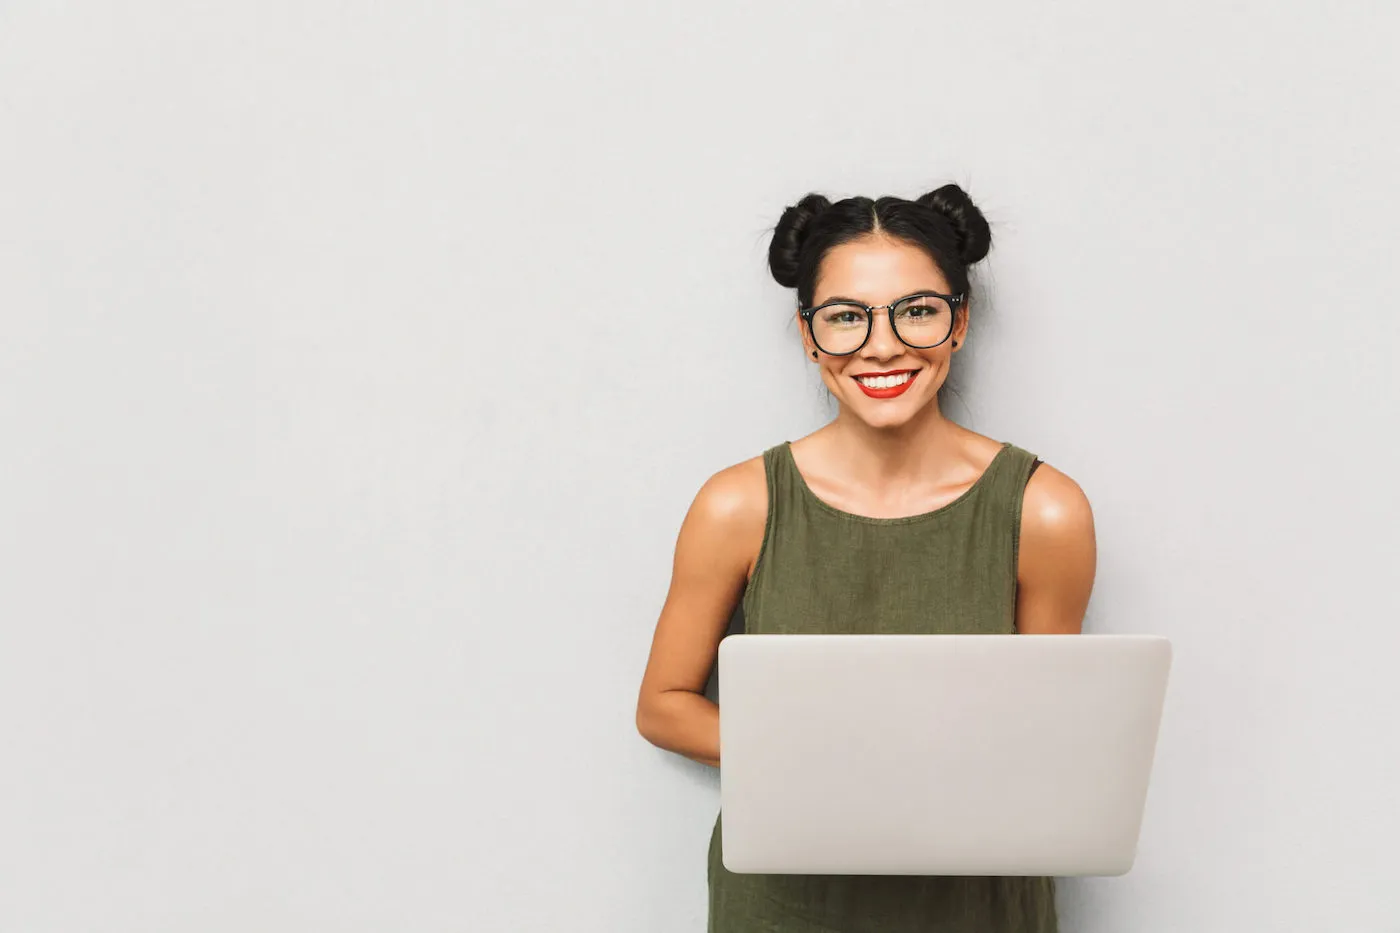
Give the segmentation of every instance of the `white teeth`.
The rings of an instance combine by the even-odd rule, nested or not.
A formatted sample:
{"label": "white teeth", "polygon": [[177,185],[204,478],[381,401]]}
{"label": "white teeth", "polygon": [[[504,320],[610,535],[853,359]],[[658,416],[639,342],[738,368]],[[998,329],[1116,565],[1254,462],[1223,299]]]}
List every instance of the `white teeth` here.
{"label": "white teeth", "polygon": [[871,388],[882,389],[896,387],[909,381],[913,375],[910,371],[891,376],[864,377],[860,376],[856,377],[861,384]]}

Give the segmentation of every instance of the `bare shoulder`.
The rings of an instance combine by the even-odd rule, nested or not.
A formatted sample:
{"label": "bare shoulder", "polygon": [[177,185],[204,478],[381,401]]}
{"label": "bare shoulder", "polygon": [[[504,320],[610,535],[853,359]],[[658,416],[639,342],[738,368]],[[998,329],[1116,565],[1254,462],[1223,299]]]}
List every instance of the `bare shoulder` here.
{"label": "bare shoulder", "polygon": [[1024,491],[1021,522],[1023,537],[1028,531],[1034,535],[1056,538],[1064,536],[1081,536],[1087,531],[1092,534],[1093,518],[1090,502],[1079,484],[1069,476],[1050,464],[1042,461],[1029,478]]}
{"label": "bare shoulder", "polygon": [[[1029,476],[1022,496],[1017,548],[1015,625],[1019,633],[1080,633],[1094,582],[1097,559],[1093,514],[1088,498],[1077,482],[1052,464],[1042,461]],[[969,460],[984,471],[1006,446],[1005,442],[965,429],[963,439]]]}
{"label": "bare shoulder", "polygon": [[707,522],[731,526],[752,525],[755,521],[761,527],[766,522],[767,504],[767,485],[763,457],[759,455],[721,470],[712,476],[703,484],[694,501],[691,511]]}
{"label": "bare shoulder", "polygon": [[766,528],[768,505],[767,481],[762,455],[723,469],[710,477],[699,490],[686,517],[678,544],[678,557],[688,557],[700,564],[717,563],[747,577],[754,567]]}
{"label": "bare shoulder", "polygon": [[1071,477],[1043,461],[1027,482],[1023,497],[1018,549],[1016,621],[1019,633],[1078,633],[1081,629],[1096,574],[1097,554],[1092,510],[1086,494]]}

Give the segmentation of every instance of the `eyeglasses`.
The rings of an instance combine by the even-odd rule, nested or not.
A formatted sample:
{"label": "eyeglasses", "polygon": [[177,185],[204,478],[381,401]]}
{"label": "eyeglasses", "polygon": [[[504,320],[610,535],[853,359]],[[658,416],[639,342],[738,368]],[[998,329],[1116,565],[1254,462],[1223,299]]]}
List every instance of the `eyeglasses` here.
{"label": "eyeglasses", "polygon": [[816,346],[827,355],[842,356],[856,353],[867,343],[873,330],[875,311],[887,310],[892,330],[898,339],[907,346],[917,349],[929,349],[944,343],[952,333],[956,309],[964,302],[965,294],[949,295],[928,291],[907,296],[885,306],[869,306],[843,299],[833,300],[798,312],[807,327]]}

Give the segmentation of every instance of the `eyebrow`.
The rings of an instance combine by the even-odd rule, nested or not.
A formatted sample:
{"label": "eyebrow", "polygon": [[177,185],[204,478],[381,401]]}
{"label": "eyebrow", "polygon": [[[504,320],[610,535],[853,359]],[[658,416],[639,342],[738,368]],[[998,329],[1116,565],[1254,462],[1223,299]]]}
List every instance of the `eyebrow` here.
{"label": "eyebrow", "polygon": [[[834,302],[847,302],[869,307],[867,303],[856,299],[838,295],[829,297],[823,301],[817,303],[818,306]],[[935,295],[942,294],[936,289],[928,288],[916,291],[903,296],[892,303],[897,303],[908,298],[927,295]]]}

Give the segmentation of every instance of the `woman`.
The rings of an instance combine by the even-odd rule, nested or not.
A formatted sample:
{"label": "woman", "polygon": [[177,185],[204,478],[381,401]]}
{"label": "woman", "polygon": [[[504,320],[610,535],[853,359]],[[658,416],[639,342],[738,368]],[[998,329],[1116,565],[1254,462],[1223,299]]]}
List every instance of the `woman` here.
{"label": "woman", "polygon": [[[961,188],[950,183],[914,201],[891,197],[830,200],[812,193],[783,213],[770,246],[769,266],[778,284],[795,289],[803,350],[840,406],[836,419],[813,434],[716,473],[699,491],[679,533],[670,589],[658,622],[637,705],[637,728],[651,743],[718,768],[720,708],[702,694],[732,613],[741,599],[748,632],[1009,633],[1078,633],[1092,588],[1097,552],[1090,506],[1076,482],[1024,449],[965,429],[943,416],[938,397],[956,352],[966,347],[970,311],[968,267],[988,254],[991,234],[984,217]],[[1057,930],[1053,878],[784,875],[733,874],[721,863],[722,814],[716,819],[708,853],[710,933],[1048,933]]]}

